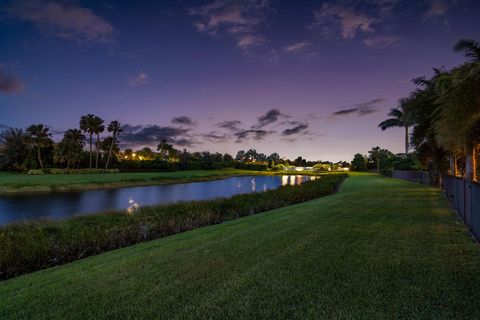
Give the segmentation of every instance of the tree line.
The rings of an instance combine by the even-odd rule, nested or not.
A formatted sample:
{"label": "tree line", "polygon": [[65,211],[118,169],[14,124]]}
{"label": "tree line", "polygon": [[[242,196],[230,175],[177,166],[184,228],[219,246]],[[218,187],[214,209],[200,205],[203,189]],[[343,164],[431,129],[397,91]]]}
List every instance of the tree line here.
{"label": "tree line", "polygon": [[[276,152],[269,155],[259,152],[254,149],[241,150],[234,156],[227,153],[193,152],[177,149],[165,139],[161,139],[156,151],[148,147],[137,150],[130,149],[120,150],[119,146],[122,130],[121,122],[115,120],[106,125],[104,119],[92,114],[81,116],[78,128],[69,129],[64,132],[61,140],[57,143],[53,142],[51,129],[43,124],[33,124],[25,129],[19,128],[10,128],[4,131],[0,135],[2,142],[0,149],[0,168],[6,170],[27,171],[31,169],[42,169],[49,168],[72,169],[86,168],[93,169],[108,168],[112,167],[123,170],[160,170],[167,171],[197,169],[218,169],[228,167],[234,167],[244,169],[261,170],[272,168],[282,169],[289,166],[319,167],[332,169],[349,166],[346,162],[333,163],[328,161],[308,161],[300,157],[290,160],[282,157]],[[110,133],[105,138],[100,136],[106,131]]]}
{"label": "tree line", "polygon": [[[1,133],[2,143],[0,150],[0,163],[2,169],[21,171],[38,168],[43,169],[47,167],[62,167],[67,169],[78,168],[85,162],[85,158],[88,157],[88,169],[99,169],[99,160],[102,155],[106,160],[104,165],[107,170],[113,155],[118,153],[118,136],[122,130],[119,121],[111,121],[106,128],[110,135],[102,140],[99,135],[105,131],[104,120],[92,114],[88,114],[80,118],[79,128],[69,129],[65,131],[60,142],[56,143],[52,140],[52,133],[49,127],[43,124],[32,124],[24,130],[20,128],[9,128]],[[84,150],[86,137],[88,136],[89,151],[87,156]],[[95,153],[95,166],[93,166],[93,157]],[[96,140],[92,140],[95,134]]]}
{"label": "tree line", "polygon": [[406,97],[400,100],[399,106],[391,110],[389,114],[390,118],[380,123],[379,127],[383,130],[393,127],[403,127],[405,131],[405,155],[409,154],[409,148],[413,147],[418,161],[422,164],[424,169],[431,171],[447,172],[453,175],[462,176],[468,180],[477,180],[478,172],[477,164],[479,155],[480,141],[480,45],[477,41],[470,39],[464,39],[456,43],[453,49],[465,57],[465,62],[458,66],[448,69],[442,67],[433,69],[434,73],[430,78],[423,76],[413,79],[416,89]]}

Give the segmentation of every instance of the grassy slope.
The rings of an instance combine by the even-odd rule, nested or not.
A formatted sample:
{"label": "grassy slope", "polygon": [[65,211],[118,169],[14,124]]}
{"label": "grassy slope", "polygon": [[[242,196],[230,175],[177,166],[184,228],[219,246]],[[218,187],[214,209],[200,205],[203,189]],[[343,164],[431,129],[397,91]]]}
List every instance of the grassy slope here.
{"label": "grassy slope", "polygon": [[6,193],[18,191],[43,191],[77,189],[90,189],[96,187],[114,187],[130,185],[145,185],[159,183],[181,182],[202,180],[219,178],[234,175],[258,174],[258,171],[251,171],[232,169],[224,169],[222,170],[199,170],[168,172],[125,173],[109,174],[68,174],[63,175],[59,174],[55,175],[30,175],[7,172],[0,172],[0,193]]}
{"label": "grassy slope", "polygon": [[434,189],[397,180],[370,175],[349,177],[338,194],[222,224],[204,228],[104,254],[67,265],[0,282],[0,318],[57,319],[174,318],[280,318],[353,318],[357,319],[416,318],[470,319],[477,317],[480,311],[480,248],[468,235],[464,226],[457,222],[445,199]]}

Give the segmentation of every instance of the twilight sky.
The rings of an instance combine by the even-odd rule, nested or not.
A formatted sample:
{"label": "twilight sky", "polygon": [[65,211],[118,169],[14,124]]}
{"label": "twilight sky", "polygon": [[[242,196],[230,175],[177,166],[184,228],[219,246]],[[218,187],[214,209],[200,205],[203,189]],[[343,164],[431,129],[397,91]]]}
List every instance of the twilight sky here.
{"label": "twilight sky", "polygon": [[0,130],[6,126],[25,127],[33,123],[45,123],[58,133],[68,128],[77,127],[81,114],[93,113],[107,120],[118,120],[126,125],[120,138],[123,147],[157,145],[160,138],[166,138],[178,148],[235,153],[240,149],[254,148],[266,154],[273,152],[292,158],[300,155],[310,160],[351,160],[355,152],[365,153],[373,146],[379,145],[395,152],[403,152],[403,131],[397,128],[382,133],[376,126],[397,101],[414,89],[410,79],[422,75],[430,75],[432,67],[450,67],[463,62],[462,57],[453,52],[452,47],[461,38],[480,38],[480,1],[474,0],[354,0],[314,1],[278,0],[142,1],[102,0],[82,1],[0,0]]}

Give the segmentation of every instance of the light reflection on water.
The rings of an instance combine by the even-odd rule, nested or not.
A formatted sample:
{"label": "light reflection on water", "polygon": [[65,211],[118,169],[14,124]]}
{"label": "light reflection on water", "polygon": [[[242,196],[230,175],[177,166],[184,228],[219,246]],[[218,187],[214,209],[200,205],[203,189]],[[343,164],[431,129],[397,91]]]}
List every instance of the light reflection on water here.
{"label": "light reflection on water", "polygon": [[56,220],[65,219],[77,215],[82,215],[109,210],[128,210],[133,213],[141,207],[145,206],[183,201],[211,199],[221,197],[227,197],[237,194],[266,191],[287,185],[298,185],[308,180],[313,180],[317,177],[297,175],[286,175],[282,176],[255,176],[233,177],[225,179],[212,181],[191,183],[119,188],[115,189],[103,189],[74,192],[62,192],[41,194],[6,196],[0,196],[0,225],[31,219],[47,219]]}

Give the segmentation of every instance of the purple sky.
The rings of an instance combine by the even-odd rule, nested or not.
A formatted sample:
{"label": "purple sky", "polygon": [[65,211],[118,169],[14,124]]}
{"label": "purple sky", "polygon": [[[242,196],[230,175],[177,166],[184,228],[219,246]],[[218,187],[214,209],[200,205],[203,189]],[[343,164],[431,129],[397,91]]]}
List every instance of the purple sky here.
{"label": "purple sky", "polygon": [[206,1],[0,1],[0,129],[6,126],[25,127],[33,123],[47,123],[56,133],[77,126],[81,115],[93,113],[109,121],[118,120],[127,126],[120,138],[124,147],[156,146],[160,138],[166,138],[178,148],[235,153],[240,149],[254,148],[266,154],[277,152],[282,156],[293,158],[300,155],[311,160],[351,160],[355,152],[365,153],[376,144],[397,153],[403,151],[403,130],[398,128],[383,132],[376,127],[392,106],[414,88],[410,80],[421,75],[430,75],[432,67],[450,67],[462,62],[462,57],[453,52],[452,47],[461,38],[480,38],[480,1],[452,0],[282,1],[278,0]]}

